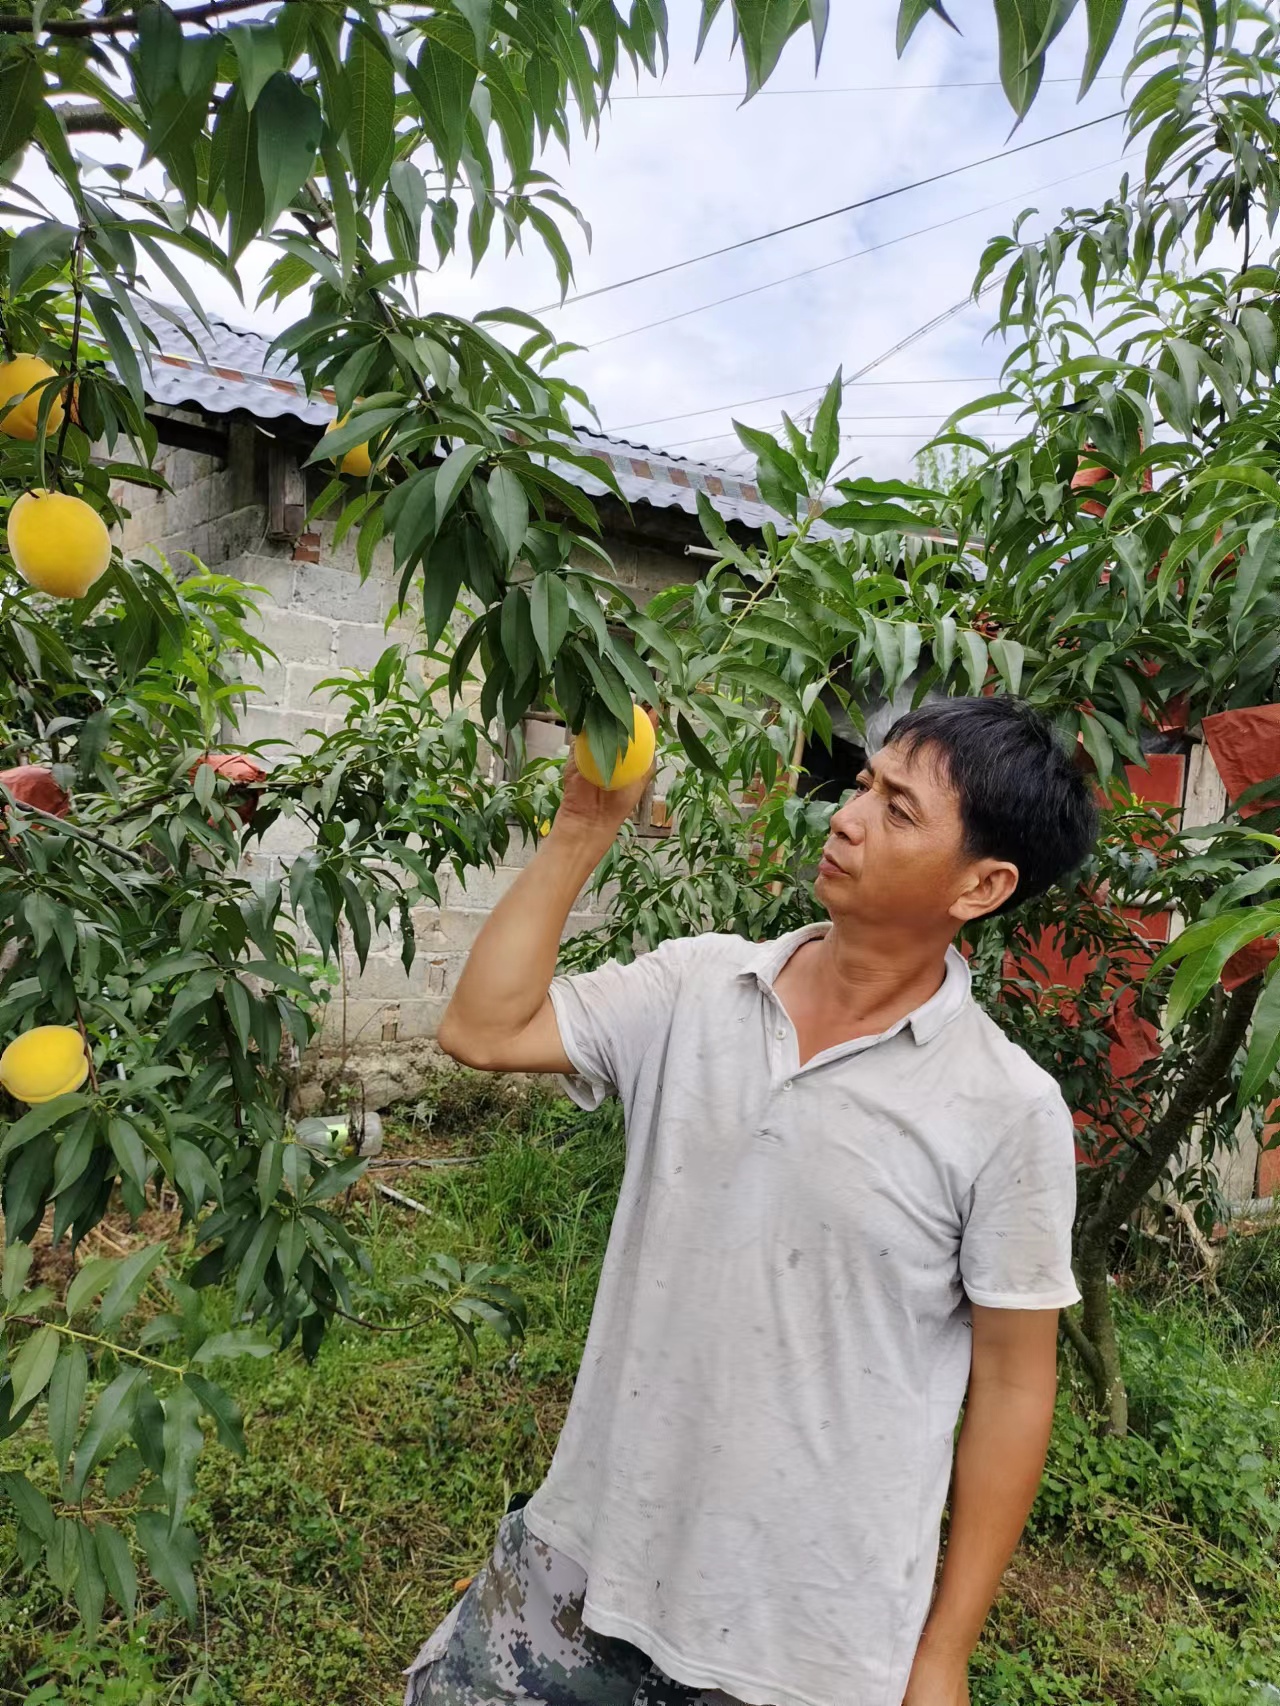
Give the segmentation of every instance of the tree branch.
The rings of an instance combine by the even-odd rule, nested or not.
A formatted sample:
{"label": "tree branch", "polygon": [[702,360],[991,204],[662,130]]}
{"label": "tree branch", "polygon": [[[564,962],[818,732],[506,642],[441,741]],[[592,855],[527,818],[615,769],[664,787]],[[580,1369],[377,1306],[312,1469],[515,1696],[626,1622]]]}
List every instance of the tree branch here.
{"label": "tree branch", "polygon": [[[20,34],[35,33],[71,38],[125,33],[137,29],[142,13],[136,12],[103,15],[81,19],[50,20],[36,30],[32,16],[0,15],[0,33]],[[222,14],[253,9],[261,0],[208,0],[204,3],[177,10],[172,16],[180,23],[202,23]]]}
{"label": "tree branch", "polygon": [[1189,1133],[1196,1118],[1220,1090],[1232,1060],[1245,1039],[1262,985],[1260,976],[1238,987],[1230,996],[1194,1066],[1186,1073],[1166,1108],[1147,1134],[1146,1148],[1085,1220],[1080,1241],[1081,1251],[1094,1250],[1101,1253],[1151,1189],[1159,1182],[1172,1156]]}
{"label": "tree branch", "polygon": [[118,138],[123,135],[124,127],[121,121],[100,105],[77,105],[68,103],[54,105],[52,110],[60,119],[68,134],[102,133],[112,135]]}

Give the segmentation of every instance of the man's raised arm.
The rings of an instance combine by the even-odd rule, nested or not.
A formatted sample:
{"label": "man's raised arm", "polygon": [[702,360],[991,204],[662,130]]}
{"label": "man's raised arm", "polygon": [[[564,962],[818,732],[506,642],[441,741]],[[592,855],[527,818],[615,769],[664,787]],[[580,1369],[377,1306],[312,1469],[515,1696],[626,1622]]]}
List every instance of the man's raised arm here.
{"label": "man's raised arm", "polygon": [[479,933],[440,1026],[437,1039],[444,1051],[464,1064],[492,1071],[571,1072],[548,993],[564,926],[578,896],[642,794],[648,777],[628,787],[608,792],[590,783],[578,772],[571,757],[567,760],[563,801],[552,826],[532,861],[497,905]]}

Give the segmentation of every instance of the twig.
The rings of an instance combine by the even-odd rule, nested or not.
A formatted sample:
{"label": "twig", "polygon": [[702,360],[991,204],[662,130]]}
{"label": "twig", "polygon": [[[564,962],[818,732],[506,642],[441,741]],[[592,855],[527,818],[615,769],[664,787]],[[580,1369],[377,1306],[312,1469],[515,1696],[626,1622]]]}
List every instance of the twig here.
{"label": "twig", "polygon": [[82,223],[77,233],[72,259],[72,282],[74,305],[71,335],[68,377],[63,391],[64,395],[63,415],[55,449],[55,481],[61,491],[65,444],[75,407],[79,346],[82,325],[84,288],[83,267],[86,228]]}
{"label": "twig", "polygon": [[477,1164],[480,1158],[473,1156],[462,1157],[384,1157],[371,1160],[368,1164],[370,1169],[387,1169],[403,1167],[439,1168]]}
{"label": "twig", "polygon": [[400,1333],[414,1330],[420,1327],[437,1323],[444,1312],[442,1308],[437,1308],[427,1315],[406,1323],[389,1325],[372,1322],[336,1306],[335,1312],[338,1316],[371,1332],[384,1333]]}
{"label": "twig", "polygon": [[[66,833],[95,845],[104,851],[117,855],[133,863],[143,870],[150,871],[151,867],[142,856],[107,840],[88,830],[26,803],[15,800],[14,803],[23,814],[42,821]],[[1,786],[0,793],[8,793]]]}
{"label": "twig", "polygon": [[75,1014],[78,1028],[81,1036],[88,1068],[88,1074],[92,1091],[97,1096],[100,1092],[100,1088],[97,1073],[78,996],[75,1003]]}
{"label": "twig", "polygon": [[68,134],[103,133],[119,138],[123,135],[124,127],[122,121],[97,104],[80,106],[70,103],[54,104],[52,110],[60,119]]}
{"label": "twig", "polygon": [[373,1181],[373,1189],[382,1196],[398,1204],[425,1215],[429,1215],[433,1212],[430,1208],[413,1198],[377,1181]]}
{"label": "twig", "polygon": [[[52,20],[43,24],[39,33],[73,38],[104,34],[115,35],[136,29],[142,16],[140,11],[72,20]],[[171,15],[179,23],[202,23],[222,14],[252,9],[259,0],[205,0],[205,3],[178,10]],[[0,33],[19,34],[34,33],[32,16],[0,15]]]}
{"label": "twig", "polygon": [[169,1364],[128,1347],[92,1334],[81,1332],[57,1321],[47,1321],[38,1316],[30,1315],[9,1316],[12,1321],[35,1328],[52,1327],[56,1332],[76,1340],[110,1350],[118,1356],[126,1357],[146,1366],[179,1376],[186,1372],[185,1368]]}

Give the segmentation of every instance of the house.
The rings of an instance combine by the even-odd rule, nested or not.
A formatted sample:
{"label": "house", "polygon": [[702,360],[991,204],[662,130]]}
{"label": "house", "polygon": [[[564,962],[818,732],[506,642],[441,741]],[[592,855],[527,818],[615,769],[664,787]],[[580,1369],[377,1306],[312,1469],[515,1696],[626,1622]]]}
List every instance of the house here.
{"label": "house", "polygon": [[[350,539],[335,549],[328,527],[306,525],[307,479],[301,464],[336,411],[330,395],[308,396],[289,362],[271,353],[269,338],[211,315],[212,335],[181,310],[189,337],[143,301],[137,306],[160,340],[148,380],[149,412],[161,440],[160,464],[172,491],[131,488],[120,495],[134,511],[121,540],[127,552],[193,553],[209,566],[265,588],[259,630],[278,658],[256,680],[260,689],[241,725],[242,740],[304,742],[311,729],[332,730],[339,718],[318,684],[344,668],[370,668],[385,649],[394,585],[386,555],[375,556],[373,573],[362,583]],[[344,997],[330,1006],[321,1049],[354,1053],[370,1106],[384,1105],[420,1081],[425,1050],[480,924],[529,855],[515,847],[498,869],[443,879],[442,906],[417,913],[418,957],[407,975],[392,943],[376,946],[362,975],[353,958],[344,968]],[[565,463],[560,471],[595,500],[618,583],[640,601],[697,575],[706,543],[697,518],[697,492],[704,492],[736,538],[758,540],[767,521],[785,527],[751,481],[712,466],[582,431],[581,442],[608,461],[628,502],[621,505],[602,482]],[[1176,807],[1185,824],[1217,822],[1228,798],[1209,745],[1172,726],[1150,732],[1146,769],[1129,766],[1129,779],[1139,797]],[[1238,1202],[1280,1190],[1280,1152],[1260,1153],[1253,1135],[1242,1127],[1239,1150],[1220,1163],[1225,1194]],[[818,750],[807,785],[838,793],[861,761],[855,733],[836,717],[845,752],[833,768]],[[295,827],[276,824],[251,859],[262,876],[278,875],[308,842]],[[563,749],[562,727],[535,719],[526,728],[527,748],[536,755]],[[893,703],[867,708],[869,728],[882,732],[911,699],[911,682]],[[574,914],[570,928],[589,927],[595,916],[584,910]],[[642,829],[661,832],[661,812],[642,819]],[[1172,921],[1163,915],[1151,925],[1162,940]],[[1063,963],[1054,974],[1067,982],[1080,973]],[[819,536],[833,532],[819,520],[812,528]],[[393,622],[391,636],[411,631]]]}
{"label": "house", "polygon": [[[158,340],[147,375],[148,413],[161,441],[158,464],[171,490],[122,485],[117,495],[132,512],[120,539],[126,554],[159,553],[175,562],[188,551],[209,567],[263,588],[259,632],[278,660],[248,677],[259,689],[242,718],[238,741],[304,743],[311,730],[331,731],[341,719],[320,684],[342,670],[371,668],[392,638],[413,633],[409,622],[387,623],[396,593],[388,546],[381,546],[368,579],[361,580],[352,536],[335,548],[329,526],[307,524],[308,489],[318,490],[326,475],[302,470],[318,435],[336,414],[331,394],[309,396],[289,362],[272,353],[269,338],[210,315],[211,334],[182,309],[161,314],[143,300],[135,306]],[[711,557],[697,517],[697,493],[704,492],[737,539],[758,540],[766,521],[786,527],[752,482],[725,470],[583,431],[579,440],[609,464],[628,503],[620,503],[601,480],[565,463],[560,471],[595,500],[618,584],[641,603],[663,589],[695,578]],[[443,878],[441,907],[419,909],[417,960],[406,975],[394,943],[376,944],[362,975],[353,958],[344,968],[344,999],[330,1003],[322,1049],[364,1050],[383,1064],[365,1080],[371,1106],[405,1087],[395,1074],[433,1033],[478,926],[529,854],[517,846],[499,869]],[[251,864],[264,877],[277,875],[309,842],[299,826],[281,821],[252,853]],[[564,747],[562,726],[537,717],[525,725],[527,749],[536,756]],[[640,827],[659,833],[661,816],[647,809]],[[570,928],[588,927],[594,915],[575,913]],[[185,322],[187,337],[172,323],[171,312]]]}

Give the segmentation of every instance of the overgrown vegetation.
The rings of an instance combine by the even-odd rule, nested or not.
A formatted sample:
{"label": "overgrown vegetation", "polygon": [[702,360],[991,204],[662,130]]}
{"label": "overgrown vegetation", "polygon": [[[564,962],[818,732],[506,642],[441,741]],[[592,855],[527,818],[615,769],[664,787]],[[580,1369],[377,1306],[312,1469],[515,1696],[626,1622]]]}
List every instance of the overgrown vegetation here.
{"label": "overgrown vegetation", "polygon": [[[428,1121],[433,1152],[477,1155],[477,1165],[392,1175],[432,1212],[427,1218],[386,1203],[364,1186],[345,1214],[350,1231],[373,1252],[376,1287],[388,1295],[437,1248],[461,1260],[518,1263],[532,1312],[527,1339],[513,1348],[486,1334],[474,1365],[450,1336],[431,1329],[385,1337],[344,1325],[309,1369],[296,1353],[238,1366],[227,1382],[244,1410],[251,1451],[244,1460],[212,1447],[202,1464],[191,1519],[208,1555],[196,1630],[152,1593],[133,1633],[116,1617],[90,1642],[53,1591],[22,1573],[13,1527],[0,1527],[0,1703],[88,1706],[394,1706],[401,1667],[483,1557],[510,1494],[536,1486],[555,1442],[584,1340],[622,1159],[616,1110],[585,1118],[547,1093],[496,1101],[487,1082],[462,1080],[432,1096],[423,1121],[398,1128],[390,1149],[421,1151]],[[1139,1296],[1121,1310],[1135,1426],[1124,1440],[1098,1437],[1068,1384],[1041,1500],[974,1669],[976,1706],[1265,1706],[1250,1684],[1280,1681],[1280,1334],[1250,1327],[1261,1271],[1280,1279],[1280,1233],[1239,1242],[1222,1271],[1222,1299],[1207,1308],[1195,1295],[1157,1317]],[[0,1465],[47,1475],[30,1431],[4,1442]]]}

